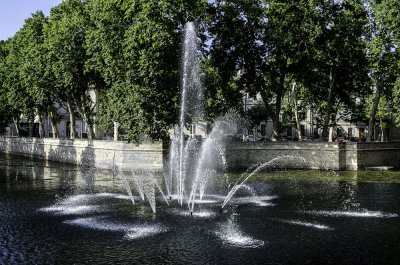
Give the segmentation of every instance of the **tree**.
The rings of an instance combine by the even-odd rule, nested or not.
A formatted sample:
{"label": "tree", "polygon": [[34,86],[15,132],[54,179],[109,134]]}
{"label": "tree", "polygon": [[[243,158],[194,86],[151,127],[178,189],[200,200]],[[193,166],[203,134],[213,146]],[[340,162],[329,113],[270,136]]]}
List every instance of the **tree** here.
{"label": "tree", "polygon": [[[387,129],[392,123],[392,115],[393,105],[391,95],[382,94],[384,95],[380,95],[379,100],[378,106],[376,107],[375,118],[376,121],[379,122],[380,132],[381,136],[380,139],[382,142],[388,140],[387,135]],[[368,101],[367,110],[367,112],[370,116],[371,110],[374,106],[374,101],[376,98],[375,94],[371,94]],[[377,138],[375,134],[377,128],[374,126],[373,128],[374,132],[369,132]]]}
{"label": "tree", "polygon": [[[315,54],[313,49],[316,45],[316,41],[321,33],[317,20],[316,7],[314,1],[274,1],[270,3],[265,0],[265,13],[267,20],[266,33],[264,39],[266,50],[266,54],[264,58],[264,78],[267,84],[268,89],[261,90],[260,93],[264,101],[268,104],[272,114],[273,126],[273,139],[278,138],[280,130],[280,120],[282,101],[286,91],[294,83],[305,84],[305,75],[311,66],[310,62]],[[275,100],[270,100],[271,96]],[[297,113],[296,109],[293,113]]]}
{"label": "tree", "polygon": [[[284,101],[282,108],[284,114],[283,120],[287,120],[289,127],[294,127],[297,133],[298,139],[300,142],[303,138],[301,127],[301,121],[305,119],[305,110],[311,107],[312,101],[308,97],[308,92],[302,83],[293,82],[288,85],[290,86],[285,97],[287,100]],[[295,80],[294,78],[289,79]]]}
{"label": "tree", "polygon": [[322,136],[325,141],[328,137],[328,128],[334,124],[337,115],[341,107],[347,108],[356,106],[355,102],[358,97],[362,97],[368,90],[368,71],[365,50],[365,42],[363,39],[365,36],[366,14],[362,1],[344,1],[330,1],[320,2],[314,7],[318,13],[317,21],[320,31],[316,37],[311,58],[310,67],[310,72],[306,75],[305,83],[313,96],[315,105],[319,107],[319,115],[323,117],[322,124]]}
{"label": "tree", "polygon": [[45,45],[48,51],[48,62],[50,69],[56,80],[56,87],[59,97],[67,103],[68,110],[70,117],[70,138],[75,138],[75,113],[77,110],[88,126],[88,136],[90,139],[94,137],[94,102],[88,92],[91,86],[93,75],[85,69],[85,62],[89,59],[85,48],[86,34],[89,19],[86,8],[86,2],[79,0],[67,0],[52,9],[48,22],[45,28]]}
{"label": "tree", "polygon": [[277,139],[281,129],[280,121],[282,101],[289,84],[294,81],[304,83],[303,76],[308,66],[308,62],[314,42],[318,34],[312,1],[249,1],[234,0],[230,1],[215,1],[215,22],[211,27],[214,40],[211,47],[211,56],[213,64],[217,68],[227,92],[234,91],[248,92],[253,96],[260,95],[269,115],[265,120],[271,118],[273,122],[273,139]]}
{"label": "tree", "polygon": [[23,44],[24,34],[22,31],[18,31],[15,35],[6,42],[7,55],[4,64],[4,78],[3,83],[4,93],[7,99],[8,106],[12,106],[12,118],[18,135],[20,135],[20,126],[19,121],[22,114],[28,121],[32,122],[34,117],[32,110],[34,107],[33,101],[28,92],[27,88],[22,79],[23,60],[20,59],[24,57],[22,46]]}
{"label": "tree", "polygon": [[394,87],[396,78],[396,71],[398,66],[399,56],[398,47],[399,43],[398,39],[399,35],[399,4],[397,1],[368,1],[369,7],[369,25],[370,29],[369,50],[369,55],[371,76],[374,87],[374,97],[369,117],[369,121],[367,141],[371,141],[375,139],[374,132],[375,121],[381,99],[381,94],[390,94]]}
{"label": "tree", "polygon": [[33,108],[23,115],[31,116],[35,114],[39,119],[39,134],[41,138],[44,134],[44,115],[54,108],[54,103],[51,97],[51,90],[52,84],[46,76],[46,51],[44,48],[44,26],[46,23],[46,19],[44,15],[40,10],[24,21],[26,22],[20,32],[19,46],[21,50],[19,59],[20,67],[20,77],[22,86],[28,96],[29,96],[30,104]]}
{"label": "tree", "polygon": [[205,77],[207,105],[206,109],[209,117],[212,119],[230,111],[244,111],[241,109],[243,94],[248,93],[254,98],[259,91],[267,88],[263,78],[263,58],[265,51],[262,40],[265,24],[262,6],[262,1],[252,1],[236,0],[226,1],[216,0],[212,6],[210,13],[211,17],[208,29],[211,39],[208,57],[203,63],[203,68],[205,72]]}
{"label": "tree", "polygon": [[8,53],[6,42],[2,41],[0,41],[0,127],[0,135],[1,133],[2,135],[4,126],[12,120],[12,106],[10,106],[8,100],[7,95],[7,91],[5,86],[6,84],[7,73],[6,68],[6,60]]}
{"label": "tree", "polygon": [[126,78],[126,63],[124,51],[124,44],[125,34],[129,27],[129,21],[126,17],[127,1],[103,0],[90,0],[88,4],[90,18],[90,22],[86,38],[86,46],[89,58],[86,62],[87,69],[100,75],[103,79],[98,106],[98,116],[100,124],[107,129],[118,122],[122,114],[121,111],[120,99],[121,95],[119,91],[125,86]]}
{"label": "tree", "polygon": [[225,79],[227,76],[222,73],[221,69],[214,60],[210,54],[209,56],[202,59],[201,66],[201,70],[203,74],[204,93],[205,103],[205,110],[206,114],[205,117],[206,121],[212,124],[217,118],[222,116],[227,113],[246,111],[241,109],[243,101],[243,94],[237,84],[235,78],[229,81]]}
{"label": "tree", "polygon": [[[94,40],[95,44],[89,51],[93,56],[93,60],[89,61],[90,67],[101,73],[107,86],[100,106],[102,123],[106,125],[116,121],[126,133],[130,141],[139,142],[142,135],[146,135],[155,140],[169,138],[168,131],[177,120],[180,85],[180,69],[181,32],[186,21],[199,17],[199,9],[206,5],[206,1],[140,1],[136,0],[110,1],[90,2],[90,4],[99,15],[94,21],[93,28],[89,32],[89,38]],[[111,28],[115,30],[110,33],[106,31]]]}

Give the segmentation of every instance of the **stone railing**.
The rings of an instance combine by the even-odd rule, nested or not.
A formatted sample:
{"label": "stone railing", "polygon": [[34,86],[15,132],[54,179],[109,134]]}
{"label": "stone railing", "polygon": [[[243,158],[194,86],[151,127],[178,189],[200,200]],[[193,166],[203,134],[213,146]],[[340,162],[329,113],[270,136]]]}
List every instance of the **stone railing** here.
{"label": "stone railing", "polygon": [[92,166],[98,168],[110,169],[113,165],[123,170],[136,169],[149,169],[157,171],[161,171],[163,165],[162,161],[163,157],[163,151],[161,143],[142,144],[138,146],[124,142],[120,142],[97,140],[90,141],[86,140],[53,139],[49,138],[40,139],[36,138],[0,138],[0,152],[4,152],[9,154],[30,156],[48,160],[81,165]]}
{"label": "stone railing", "polygon": [[[250,167],[267,163],[272,160],[267,166],[282,168],[317,169],[334,170],[350,170],[365,169],[366,167],[385,166],[400,168],[400,142],[342,143],[310,142],[228,142],[226,146],[226,154],[227,169],[231,171],[244,170]],[[11,154],[31,156],[48,160],[91,166],[98,168],[109,169],[114,165],[123,170],[136,169],[148,169],[159,172],[163,170],[163,159],[165,155],[161,142],[137,145],[121,142],[97,140],[92,141],[84,140],[53,139],[49,138],[42,139],[32,138],[14,138],[0,137],[0,151]]]}
{"label": "stone railing", "polygon": [[227,143],[227,149],[226,153],[228,168],[232,170],[241,170],[249,168],[252,165],[261,165],[273,160],[270,167],[290,168],[338,170],[351,170],[364,169],[368,167],[385,166],[400,168],[400,142],[367,142],[355,143],[351,142],[339,143],[315,142],[252,142],[248,143],[236,142]]}

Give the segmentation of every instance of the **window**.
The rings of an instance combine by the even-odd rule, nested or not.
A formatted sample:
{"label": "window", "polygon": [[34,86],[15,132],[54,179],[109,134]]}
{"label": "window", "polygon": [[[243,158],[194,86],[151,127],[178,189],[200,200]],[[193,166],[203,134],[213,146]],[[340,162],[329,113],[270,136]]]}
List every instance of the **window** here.
{"label": "window", "polygon": [[264,136],[266,135],[266,126],[267,125],[263,124],[261,126],[261,135]]}
{"label": "window", "polygon": [[353,128],[348,128],[348,136],[349,138],[353,136]]}

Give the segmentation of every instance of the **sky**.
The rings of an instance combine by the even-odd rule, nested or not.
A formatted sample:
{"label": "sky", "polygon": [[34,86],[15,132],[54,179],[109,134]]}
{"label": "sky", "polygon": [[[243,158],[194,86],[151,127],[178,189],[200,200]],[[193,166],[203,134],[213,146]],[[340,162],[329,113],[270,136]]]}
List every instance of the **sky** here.
{"label": "sky", "polygon": [[61,0],[0,0],[0,40],[6,40],[11,37],[23,26],[25,19],[29,18],[32,14],[39,10],[43,11],[46,16],[48,16],[51,8],[57,5],[63,1]]}

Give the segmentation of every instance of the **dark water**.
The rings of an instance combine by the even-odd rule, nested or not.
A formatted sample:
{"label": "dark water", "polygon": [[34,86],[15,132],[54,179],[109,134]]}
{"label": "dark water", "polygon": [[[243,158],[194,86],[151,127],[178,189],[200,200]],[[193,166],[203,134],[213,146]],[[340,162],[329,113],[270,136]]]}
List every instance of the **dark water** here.
{"label": "dark water", "polygon": [[239,191],[230,203],[220,212],[223,196],[208,196],[197,206],[192,218],[185,207],[179,207],[176,201],[170,201],[170,207],[158,197],[157,204],[157,213],[153,214],[147,202],[143,202],[135,195],[135,206],[131,203],[119,180],[107,172],[94,172],[90,169],[82,170],[76,167],[10,156],[0,155],[0,264],[400,264],[400,172],[370,172],[366,171],[338,173],[332,172],[300,171],[272,172],[254,176],[243,189]]}

